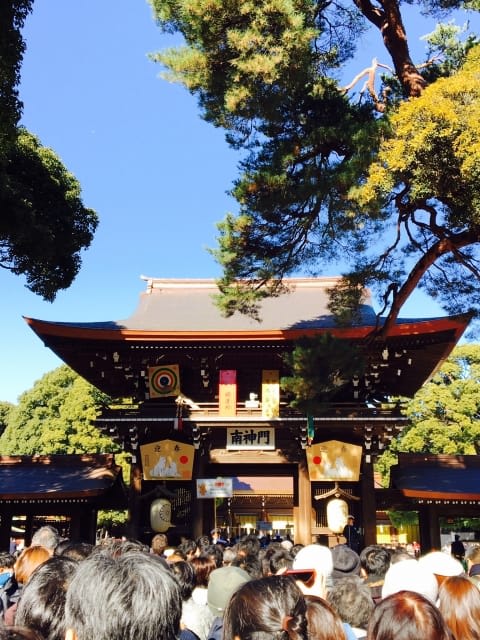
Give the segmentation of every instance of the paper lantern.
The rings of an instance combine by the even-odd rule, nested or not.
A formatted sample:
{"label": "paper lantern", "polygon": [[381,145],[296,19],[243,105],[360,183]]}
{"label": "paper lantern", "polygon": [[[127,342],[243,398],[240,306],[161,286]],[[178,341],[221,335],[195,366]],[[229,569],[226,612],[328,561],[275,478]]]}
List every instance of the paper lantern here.
{"label": "paper lantern", "polygon": [[169,528],[175,526],[170,522],[171,518],[171,504],[167,499],[159,498],[152,501],[150,508],[150,522],[152,530],[159,533],[166,532]]}
{"label": "paper lantern", "polygon": [[346,501],[338,498],[334,498],[327,503],[327,524],[329,529],[334,533],[341,534],[348,520],[348,505]]}

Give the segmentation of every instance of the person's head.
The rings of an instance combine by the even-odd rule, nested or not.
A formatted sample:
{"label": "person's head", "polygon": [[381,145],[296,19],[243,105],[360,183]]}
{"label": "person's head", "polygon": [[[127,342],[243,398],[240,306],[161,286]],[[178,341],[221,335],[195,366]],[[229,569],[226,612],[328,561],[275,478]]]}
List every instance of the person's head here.
{"label": "person's head", "polygon": [[382,596],[383,598],[400,591],[412,591],[421,594],[435,604],[438,594],[438,583],[436,577],[427,567],[423,566],[416,560],[411,558],[391,565],[385,576],[382,588]]}
{"label": "person's head", "polygon": [[2,624],[0,627],[0,640],[45,640],[39,633],[31,629],[17,625],[13,626],[7,626]]}
{"label": "person's head", "polygon": [[217,617],[222,617],[231,597],[236,590],[251,579],[248,573],[238,567],[230,566],[218,568],[211,573],[207,592],[207,603],[211,612]]}
{"label": "person's head", "polygon": [[223,556],[224,552],[223,545],[217,544],[212,544],[205,548],[200,555],[202,556],[206,556],[212,559],[214,563],[216,568],[223,566]]}
{"label": "person's head", "polygon": [[468,566],[470,569],[473,565],[480,564],[480,545],[479,545],[477,546],[470,547],[466,554],[466,558]]}
{"label": "person's head", "polygon": [[381,600],[375,607],[370,620],[367,631],[367,640],[451,640],[451,634],[439,610],[433,602],[418,593],[409,591],[400,591]]}
{"label": "person's head", "polygon": [[332,606],[338,614],[342,621],[348,623],[353,627],[366,629],[373,610],[374,605],[369,587],[363,583],[359,576],[349,576],[336,580],[329,589],[327,595],[327,600]]}
{"label": "person's head", "polygon": [[306,604],[303,595],[296,585],[294,580],[286,576],[271,576],[248,582],[238,589],[232,596],[224,614],[223,640],[307,640]]}
{"label": "person's head", "polygon": [[360,551],[360,560],[362,573],[367,577],[383,579],[390,565],[390,561],[391,555],[388,549],[379,545],[369,545]]}
{"label": "person's head", "polygon": [[195,584],[195,572],[191,563],[184,561],[179,561],[172,564],[170,568],[173,575],[177,581],[180,587],[181,595],[183,601],[187,600],[191,597]]}
{"label": "person's head", "polygon": [[212,571],[216,569],[215,561],[209,556],[203,555],[194,558],[190,561],[195,573],[195,582],[197,587],[207,588],[209,580],[210,575]]}
{"label": "person's head", "polygon": [[65,622],[65,608],[66,592],[71,580],[77,569],[78,562],[70,558],[59,556],[53,556],[42,564],[33,572],[23,590],[19,601],[15,620],[16,624],[30,628],[38,632],[47,640],[64,640],[66,631]]}
{"label": "person's head", "polygon": [[13,572],[13,568],[15,564],[15,559],[14,555],[7,552],[0,552],[0,573],[3,573],[5,571],[9,572]]}
{"label": "person's head", "polygon": [[285,549],[280,549],[273,554],[270,558],[269,565],[269,571],[271,575],[282,573],[286,569],[291,568],[293,561],[291,554]]}
{"label": "person's head", "polygon": [[297,583],[302,590],[304,594],[316,595],[320,597],[325,597],[327,580],[330,578],[333,568],[333,560],[331,551],[328,547],[317,544],[311,544],[305,546],[298,552],[293,561],[292,570],[303,570],[314,569],[314,575],[312,583],[301,583],[297,581]]}
{"label": "person's head", "polygon": [[237,543],[237,555],[250,556],[250,555],[257,556],[261,547],[260,542],[258,538],[254,535],[249,534],[242,537]]}
{"label": "person's head", "polygon": [[333,581],[344,578],[349,575],[360,575],[360,559],[358,554],[351,548],[344,544],[339,544],[331,548],[333,567],[331,577]]}
{"label": "person's head", "polygon": [[342,621],[338,614],[327,601],[317,596],[307,595],[305,597],[307,608],[306,617],[307,615],[308,637],[314,640],[346,640],[346,637]]}
{"label": "person's head", "polygon": [[208,535],[203,535],[198,538],[197,537],[196,544],[197,548],[196,555],[198,555],[203,552],[204,549],[208,547],[211,543],[210,538]]}
{"label": "person's head", "polygon": [[57,554],[57,550],[60,545],[57,545],[54,555],[57,555],[63,557],[67,557],[79,561],[84,559],[90,555],[94,550],[94,545],[84,542],[68,542]]}
{"label": "person's head", "polygon": [[14,571],[15,559],[14,555],[7,552],[0,552],[0,587],[3,587],[8,584],[11,584],[12,578]]}
{"label": "person's head", "polygon": [[405,560],[413,560],[412,556],[406,549],[402,548],[398,548],[391,551],[390,560],[390,565],[396,564]]}
{"label": "person's head", "polygon": [[355,522],[355,519],[353,515],[348,515],[347,520],[347,525],[352,526],[354,526]]}
{"label": "person's head", "polygon": [[232,561],[231,566],[239,567],[248,573],[252,579],[258,579],[263,577],[262,563],[260,559],[256,556],[250,555],[245,556],[241,555],[237,555],[237,557]]}
{"label": "person's head", "polygon": [[462,576],[447,577],[442,583],[439,590],[439,601],[438,606],[447,624],[456,640],[473,640],[480,637],[480,589],[466,577]]}
{"label": "person's head", "polygon": [[297,557],[296,556],[304,546],[303,544],[297,543],[298,544],[294,544],[291,549],[290,552],[293,558]]}
{"label": "person's head", "polygon": [[236,551],[235,549],[231,547],[227,547],[224,551],[223,556],[223,565],[226,566],[231,565],[233,561],[236,557]]}
{"label": "person's head", "polygon": [[158,533],[152,538],[151,545],[151,549],[153,554],[159,555],[163,555],[164,551],[168,546],[168,539],[166,534],[162,533]]}
{"label": "person's head", "polygon": [[53,554],[55,548],[60,541],[60,536],[58,531],[54,527],[49,525],[46,525],[41,527],[33,534],[31,542],[31,546],[42,546],[46,548]]}
{"label": "person's head", "polygon": [[39,545],[28,547],[21,552],[15,563],[15,576],[18,583],[25,585],[33,572],[36,568],[51,557],[50,551],[46,548]]}
{"label": "person's head", "polygon": [[419,558],[418,563],[421,566],[432,572],[436,577],[439,587],[447,577],[465,574],[464,573],[464,568],[461,562],[450,555],[441,551],[432,551]]}
{"label": "person's head", "polygon": [[117,557],[129,553],[143,552],[148,554],[150,550],[149,546],[136,539],[122,539],[120,540],[112,538],[108,538],[103,540],[101,544],[95,547],[94,553],[100,553]]}
{"label": "person's head", "polygon": [[173,549],[171,553],[169,553],[169,549],[167,549],[165,553],[165,561],[166,559],[168,565],[170,566],[176,563],[176,562],[187,561],[187,557],[184,553],[177,549]]}
{"label": "person's head", "polygon": [[131,552],[115,557],[105,553],[94,554],[79,563],[78,569],[69,586],[66,601],[66,623],[67,629],[66,640],[160,640],[176,640],[179,630],[181,611],[180,586],[157,555],[140,552]]}
{"label": "person's head", "polygon": [[185,539],[178,545],[177,550],[184,554],[187,560],[190,560],[197,555],[197,544],[194,540],[190,539]]}

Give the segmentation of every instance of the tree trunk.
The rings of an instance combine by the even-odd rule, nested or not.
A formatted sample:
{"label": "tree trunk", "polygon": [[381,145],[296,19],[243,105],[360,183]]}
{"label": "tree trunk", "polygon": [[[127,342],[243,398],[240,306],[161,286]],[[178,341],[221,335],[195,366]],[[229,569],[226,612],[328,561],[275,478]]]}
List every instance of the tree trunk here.
{"label": "tree trunk", "polygon": [[369,0],[353,0],[365,17],[380,30],[386,48],[391,56],[395,70],[406,96],[411,97],[419,96],[427,84],[412,61],[410,56],[406,34],[397,0],[382,0],[380,6],[373,6]]}

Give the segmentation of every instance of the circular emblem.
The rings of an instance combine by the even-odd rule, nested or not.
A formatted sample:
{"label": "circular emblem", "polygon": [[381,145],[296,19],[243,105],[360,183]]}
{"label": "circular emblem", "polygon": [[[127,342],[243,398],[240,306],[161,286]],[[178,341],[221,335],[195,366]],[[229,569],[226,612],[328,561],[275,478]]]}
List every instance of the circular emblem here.
{"label": "circular emblem", "polygon": [[169,367],[161,367],[155,371],[150,380],[151,385],[154,392],[159,395],[164,395],[171,394],[178,386],[178,376],[176,371]]}

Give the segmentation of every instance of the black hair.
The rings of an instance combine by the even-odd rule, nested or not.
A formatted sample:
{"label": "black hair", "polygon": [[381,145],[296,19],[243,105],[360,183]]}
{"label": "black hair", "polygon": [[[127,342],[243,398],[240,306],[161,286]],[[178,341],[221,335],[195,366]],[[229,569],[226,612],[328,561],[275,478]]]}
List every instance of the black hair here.
{"label": "black hair", "polygon": [[78,562],[70,558],[59,556],[53,556],[44,562],[36,568],[23,588],[21,597],[19,601],[15,619],[16,624],[38,631],[47,640],[64,640],[66,631],[65,620],[65,605],[67,588],[77,569]]}
{"label": "black hair", "polygon": [[379,545],[369,545],[360,551],[360,563],[362,568],[368,576],[375,576],[380,578],[384,577],[390,565],[391,559],[391,554],[389,550]]}
{"label": "black hair", "polygon": [[233,595],[225,611],[223,630],[223,640],[234,640],[237,636],[243,640],[307,640],[306,602],[295,581],[288,577],[283,575],[268,577],[250,581],[242,585]]}
{"label": "black hair", "polygon": [[179,562],[172,563],[170,567],[172,574],[179,584],[182,600],[185,601],[190,598],[196,584],[195,571],[193,567],[189,562],[183,561],[177,561]]}

